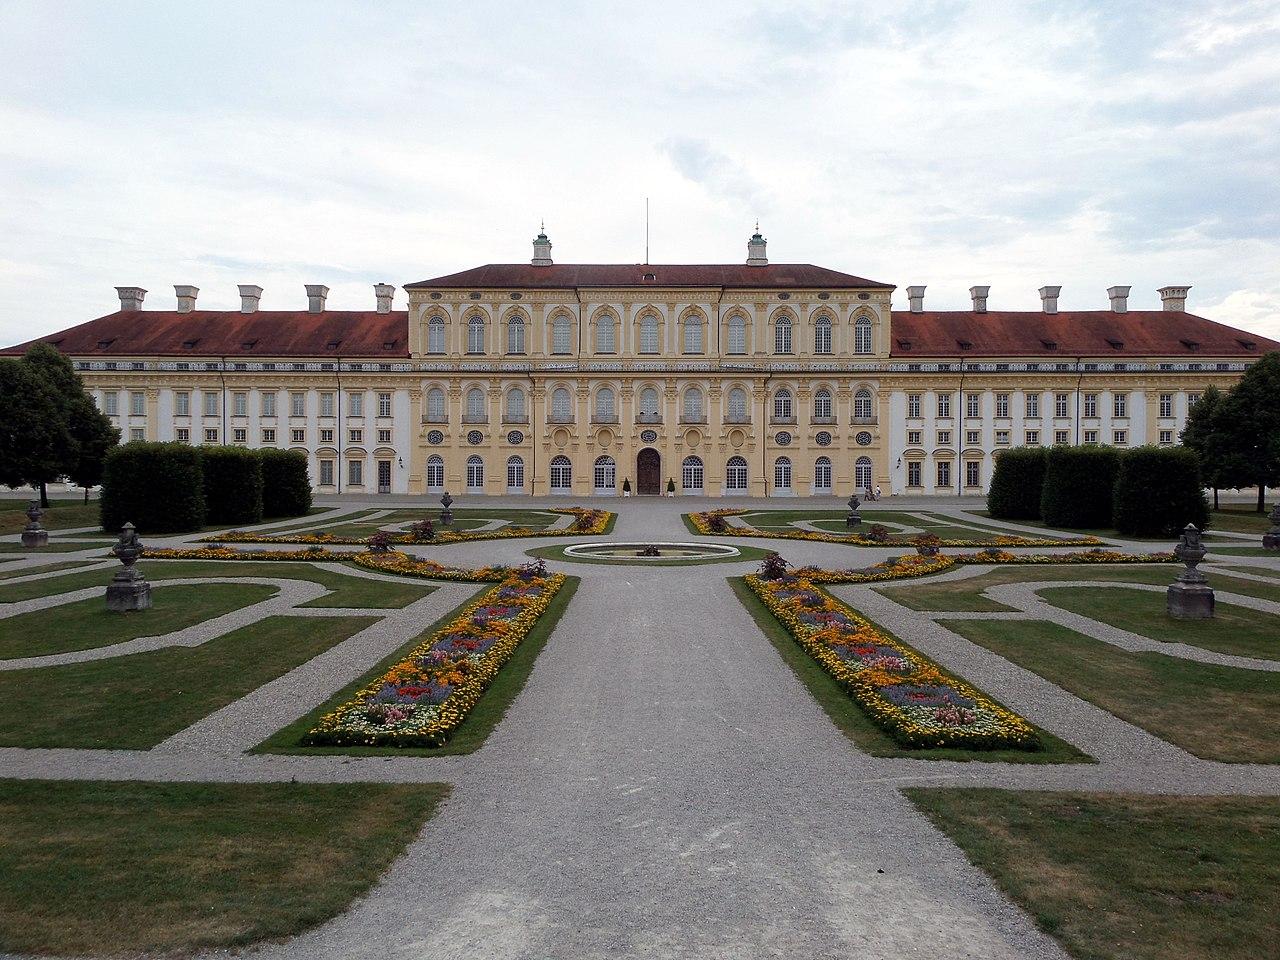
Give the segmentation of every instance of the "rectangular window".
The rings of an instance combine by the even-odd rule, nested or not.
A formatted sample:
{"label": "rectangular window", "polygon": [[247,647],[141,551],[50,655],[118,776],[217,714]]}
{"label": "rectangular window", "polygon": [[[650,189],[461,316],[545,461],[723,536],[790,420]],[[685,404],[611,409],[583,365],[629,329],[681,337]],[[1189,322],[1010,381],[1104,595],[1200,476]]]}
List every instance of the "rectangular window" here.
{"label": "rectangular window", "polygon": [[118,394],[115,392],[108,392],[103,395],[103,413],[109,416],[114,416],[118,415]]}
{"label": "rectangular window", "polygon": [[145,429],[143,428],[135,427],[130,429],[130,440],[137,442],[145,440]]}
{"label": "rectangular window", "polygon": [[204,442],[208,444],[215,444],[218,442],[219,432],[217,428],[206,428],[204,431]]}
{"label": "rectangular window", "polygon": [[1006,393],[997,393],[995,399],[995,405],[996,409],[995,416],[998,418],[1009,418],[1009,406],[1010,394]]}
{"label": "rectangular window", "polygon": [[331,428],[322,428],[320,431],[320,443],[325,444],[330,444],[334,442],[334,430]]}
{"label": "rectangular window", "polygon": [[290,393],[290,415],[294,417],[300,417],[305,416],[306,410],[306,395],[303,393]]}
{"label": "rectangular window", "polygon": [[305,429],[291,429],[291,442],[295,444],[301,444],[305,443]]}
{"label": "rectangular window", "polygon": [[969,418],[981,418],[981,395],[976,393],[970,393],[966,395],[966,416]]}
{"label": "rectangular window", "polygon": [[1089,430],[1085,430],[1083,434],[1084,438],[1083,442],[1086,445],[1096,445],[1098,442],[1098,432],[1095,428]]}
{"label": "rectangular window", "polygon": [[1127,444],[1127,430],[1120,429],[1113,431],[1113,444],[1117,446],[1122,446]]}
{"label": "rectangular window", "polygon": [[1057,445],[1065,445],[1069,444],[1069,430],[1056,430],[1054,442]]}
{"label": "rectangular window", "polygon": [[1069,416],[1069,394],[1063,393],[1057,393],[1055,396],[1055,417],[1064,418]]}
{"label": "rectangular window", "polygon": [[937,432],[937,446],[949,446],[951,442],[951,430],[941,430]]}
{"label": "rectangular window", "polygon": [[995,433],[995,443],[998,445],[1010,445],[1010,430],[997,430]]}
{"label": "rectangular window", "polygon": [[378,443],[383,444],[388,444],[392,442],[392,431],[389,429],[379,429],[377,432]]}
{"label": "rectangular window", "polygon": [[1162,446],[1168,446],[1173,444],[1173,430],[1159,430],[1159,444]]}
{"label": "rectangular window", "polygon": [[363,443],[363,429],[359,428],[354,428],[349,430],[349,443],[354,444],[359,444]]}
{"label": "rectangular window", "polygon": [[204,416],[218,416],[218,403],[219,397],[217,393],[211,392],[205,392],[203,395],[203,410]]}
{"label": "rectangular window", "polygon": [[936,486],[941,487],[949,487],[951,483],[951,465],[949,461],[941,461],[936,464]]}
{"label": "rectangular window", "polygon": [[918,461],[912,461],[907,464],[907,487],[922,487],[922,478],[921,463]]}
{"label": "rectangular window", "polygon": [[1163,418],[1169,418],[1173,417],[1173,394],[1169,393],[1162,393],[1159,397],[1159,416]]}
{"label": "rectangular window", "polygon": [[262,431],[262,442],[265,444],[274,444],[276,441],[276,430],[273,428],[264,428]]}
{"label": "rectangular window", "polygon": [[364,393],[356,393],[350,393],[348,398],[349,416],[354,417],[363,417],[363,405]]}
{"label": "rectangular window", "polygon": [[1037,430],[1029,430],[1025,432],[1025,446],[1035,446],[1039,445],[1040,439],[1040,432]]}
{"label": "rectangular window", "polygon": [[1199,402],[1201,394],[1197,392],[1189,392],[1187,396],[1189,409]]}
{"label": "rectangular window", "polygon": [[965,445],[975,446],[981,444],[981,431],[975,430],[968,430],[966,433]]}
{"label": "rectangular window", "polygon": [[276,404],[277,398],[275,392],[266,392],[261,395],[261,415],[265,417],[276,417]]}
{"label": "rectangular window", "polygon": [[949,418],[951,415],[951,394],[947,393],[937,394],[937,418]]}
{"label": "rectangular window", "polygon": [[319,485],[324,486],[330,486],[334,485],[334,461],[329,459],[319,460]]}
{"label": "rectangular window", "polygon": [[913,418],[919,418],[921,415],[921,394],[914,393],[908,395],[908,409],[907,416]]}
{"label": "rectangular window", "polygon": [[177,428],[175,432],[176,440],[179,442],[189,442],[190,436],[190,432],[189,428]]}
{"label": "rectangular window", "polygon": [[911,430],[907,432],[907,444],[913,446],[920,446],[922,443],[922,431],[918,430]]}
{"label": "rectangular window", "polygon": [[175,415],[180,416],[190,416],[190,392],[177,392],[175,395]]}
{"label": "rectangular window", "polygon": [[237,392],[233,394],[233,416],[243,417],[247,415],[247,394],[243,392]]}
{"label": "rectangular window", "polygon": [[359,460],[350,460],[348,463],[348,483],[353,486],[359,486],[363,484],[363,461]]}
{"label": "rectangular window", "polygon": [[1113,395],[1113,416],[1116,418],[1123,418],[1127,417],[1127,402],[1128,398],[1126,393],[1117,393]]}
{"label": "rectangular window", "polygon": [[378,393],[378,411],[377,416],[382,417],[388,417],[392,416],[392,397],[391,393]]}
{"label": "rectangular window", "polygon": [[1098,395],[1095,393],[1085,393],[1083,408],[1084,406],[1083,416],[1087,418],[1097,418]]}
{"label": "rectangular window", "polygon": [[1035,393],[1025,394],[1025,418],[1039,418],[1040,414],[1040,395]]}
{"label": "rectangular window", "polygon": [[330,417],[334,416],[335,400],[335,395],[331,392],[322,392],[320,395],[320,416],[325,417]]}
{"label": "rectangular window", "polygon": [[233,443],[247,443],[247,430],[244,428],[235,428],[233,431]]}
{"label": "rectangular window", "polygon": [[141,392],[130,392],[130,416],[145,416],[145,395]]}
{"label": "rectangular window", "polygon": [[965,485],[969,488],[981,487],[981,462],[977,461],[968,461],[965,465],[966,474],[965,479]]}

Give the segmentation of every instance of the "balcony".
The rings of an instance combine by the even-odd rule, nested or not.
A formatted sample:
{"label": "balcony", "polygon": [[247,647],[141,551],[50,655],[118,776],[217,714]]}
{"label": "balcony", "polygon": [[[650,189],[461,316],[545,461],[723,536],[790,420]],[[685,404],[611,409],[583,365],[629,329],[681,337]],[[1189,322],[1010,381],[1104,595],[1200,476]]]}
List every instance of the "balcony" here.
{"label": "balcony", "polygon": [[729,414],[722,419],[725,424],[748,425],[752,422],[750,415],[746,414],[739,415]]}
{"label": "balcony", "polygon": [[635,422],[638,424],[662,424],[662,415],[659,413],[650,413],[642,412],[636,414]]}
{"label": "balcony", "polygon": [[425,424],[448,424],[449,420],[447,415],[441,415],[423,414],[421,422]]}
{"label": "balcony", "polygon": [[488,416],[484,414],[464,414],[462,418],[462,423],[467,424],[488,424]]}
{"label": "balcony", "polygon": [[591,421],[592,424],[618,424],[620,418],[615,414],[597,414],[592,416]]}
{"label": "balcony", "polygon": [[505,424],[528,424],[528,417],[524,414],[516,414],[508,413],[503,415],[502,422]]}
{"label": "balcony", "polygon": [[705,415],[682,415],[679,419],[680,424],[707,424],[707,419]]}
{"label": "balcony", "polygon": [[821,416],[813,415],[810,420],[811,424],[820,425],[835,425],[837,421],[834,416]]}
{"label": "balcony", "polygon": [[575,422],[573,414],[549,414],[546,423],[553,424],[571,424]]}
{"label": "balcony", "polygon": [[878,422],[878,417],[874,416],[854,416],[851,421],[852,424],[857,425],[876,425]]}
{"label": "balcony", "polygon": [[776,425],[795,425],[797,421],[795,416],[779,416],[775,415],[770,418],[770,423]]}

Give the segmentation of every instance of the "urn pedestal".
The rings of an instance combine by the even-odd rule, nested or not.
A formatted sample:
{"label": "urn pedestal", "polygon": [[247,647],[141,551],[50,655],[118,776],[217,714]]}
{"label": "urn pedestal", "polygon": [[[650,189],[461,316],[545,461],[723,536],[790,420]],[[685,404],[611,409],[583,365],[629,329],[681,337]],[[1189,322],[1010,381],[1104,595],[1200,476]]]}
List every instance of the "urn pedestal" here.
{"label": "urn pedestal", "polygon": [[21,542],[24,548],[35,548],[47,546],[48,542],[48,533],[40,524],[43,513],[38,501],[32,500],[29,504],[26,513],[28,523],[21,533]]}
{"label": "urn pedestal", "polygon": [[1213,618],[1215,614],[1215,595],[1204,574],[1195,568],[1208,552],[1202,543],[1200,531],[1193,524],[1187,524],[1173,554],[1187,567],[1177,577],[1174,583],[1168,588],[1166,608],[1169,616],[1179,619],[1204,619]]}
{"label": "urn pedestal", "polygon": [[134,565],[144,550],[133,524],[127,522],[121,531],[118,543],[112,549],[112,553],[122,562],[122,567],[116,573],[106,590],[106,601],[109,611],[126,612],[148,609],[152,607],[151,586]]}

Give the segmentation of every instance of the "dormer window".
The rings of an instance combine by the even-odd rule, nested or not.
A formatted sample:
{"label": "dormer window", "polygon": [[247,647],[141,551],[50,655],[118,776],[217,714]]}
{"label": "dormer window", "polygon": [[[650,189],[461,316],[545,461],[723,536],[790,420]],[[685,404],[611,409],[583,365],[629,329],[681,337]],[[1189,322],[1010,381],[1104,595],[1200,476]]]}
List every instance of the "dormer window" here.
{"label": "dormer window", "polygon": [[116,338],[108,338],[97,341],[97,349],[107,349],[114,343]]}
{"label": "dormer window", "polygon": [[910,350],[912,347],[912,341],[905,339],[897,339],[896,342],[898,348],[902,350]]}
{"label": "dormer window", "polygon": [[1107,338],[1108,344],[1114,349],[1119,350],[1124,348],[1124,341],[1112,338]]}
{"label": "dormer window", "polygon": [[972,342],[965,340],[958,340],[956,341],[958,348],[962,351],[969,351],[972,347]]}
{"label": "dormer window", "polygon": [[241,343],[241,348],[245,350],[251,350],[256,347],[259,341],[258,339],[251,339]]}
{"label": "dormer window", "polygon": [[1056,341],[1042,338],[1040,342],[1046,350],[1055,350],[1059,347]]}
{"label": "dormer window", "polygon": [[1255,341],[1242,339],[1237,339],[1237,341],[1243,349],[1250,351],[1256,351],[1257,345]]}
{"label": "dormer window", "polygon": [[326,344],[326,350],[334,350],[338,349],[342,341],[339,339],[335,339],[333,340],[329,340]]}
{"label": "dormer window", "polygon": [[184,349],[194,349],[200,340],[197,338],[195,339],[190,339],[183,341],[182,345]]}
{"label": "dormer window", "polygon": [[1181,340],[1182,345],[1190,351],[1197,351],[1200,346],[1199,342],[1185,339]]}
{"label": "dormer window", "polygon": [[646,273],[642,276],[644,281],[656,281],[656,274],[652,273]]}
{"label": "dormer window", "polygon": [[384,341],[382,344],[382,348],[385,350],[393,350],[398,342],[398,340],[393,340],[389,341]]}

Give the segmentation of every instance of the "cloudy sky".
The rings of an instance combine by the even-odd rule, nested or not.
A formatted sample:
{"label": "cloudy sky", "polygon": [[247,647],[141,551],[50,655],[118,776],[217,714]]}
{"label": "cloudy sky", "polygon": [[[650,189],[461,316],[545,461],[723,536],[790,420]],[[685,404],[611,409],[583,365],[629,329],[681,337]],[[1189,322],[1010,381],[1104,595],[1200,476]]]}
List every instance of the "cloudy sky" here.
{"label": "cloudy sky", "polygon": [[197,284],[202,307],[236,308],[236,283],[262,284],[265,309],[305,307],[304,283],[328,283],[334,308],[372,308],[375,281],[401,284],[487,262],[524,261],[542,217],[560,262],[635,262],[644,258],[644,197],[652,198],[652,262],[740,262],[757,217],[774,260],[812,262],[898,285],[928,284],[927,306],[966,308],[970,284],[992,285],[991,308],[1038,308],[1037,287],[1061,283],[1063,309],[1104,308],[1107,285],[1133,284],[1133,308],[1158,308],[1157,286],[1191,283],[1190,310],[1280,338],[1280,2],[900,3],[883,2],[571,3],[101,2],[3,0],[0,4],[0,343],[14,343],[113,311],[115,284],[147,287],[147,307],[172,308],[174,283]]}

